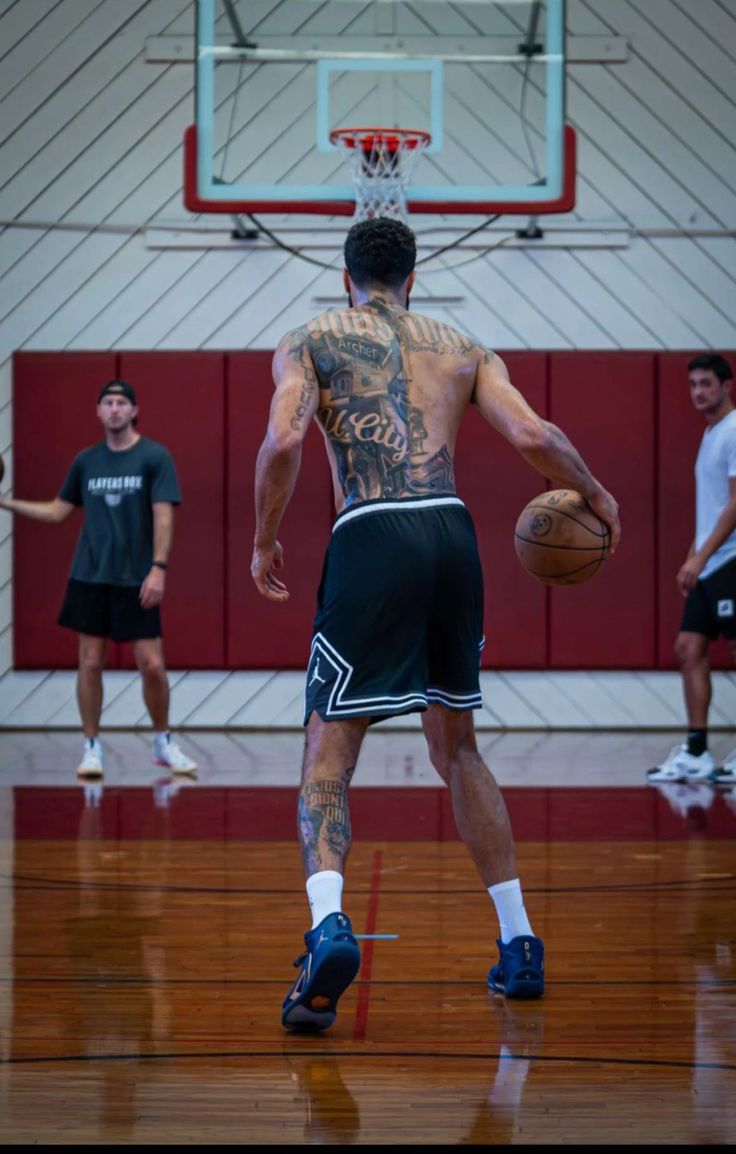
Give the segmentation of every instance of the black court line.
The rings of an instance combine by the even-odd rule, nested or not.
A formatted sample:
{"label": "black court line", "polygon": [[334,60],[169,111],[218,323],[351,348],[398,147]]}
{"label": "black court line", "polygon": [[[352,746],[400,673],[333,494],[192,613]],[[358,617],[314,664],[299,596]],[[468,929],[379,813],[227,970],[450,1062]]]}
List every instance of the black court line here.
{"label": "black court line", "polygon": [[[61,879],[43,877],[35,878],[24,875],[0,875],[0,887],[16,888],[20,891],[57,891],[61,889],[75,891],[81,888],[117,892],[144,893],[153,892],[177,894],[219,894],[223,896],[252,895],[294,897],[296,891],[292,887],[285,889],[249,887],[185,886]],[[718,893],[729,892],[732,884],[736,882],[736,874],[720,874],[712,877],[690,879],[686,878],[636,883],[588,886],[540,887],[524,886],[524,894],[551,895],[625,893],[647,893],[653,891],[670,891],[676,888]],[[477,886],[465,888],[451,888],[442,886],[425,889],[415,888],[390,889],[382,887],[381,895],[406,896],[473,896],[481,892]],[[371,884],[351,886],[350,895],[371,895]]]}
{"label": "black court line", "polygon": [[[288,978],[165,978],[161,979],[112,977],[101,973],[86,976],[74,975],[55,977],[0,977],[0,985],[56,985],[65,984],[98,986],[103,994],[114,988],[188,986],[276,986],[281,987]],[[714,987],[719,988],[736,986],[736,978],[713,978],[706,979],[630,979],[556,979],[545,983],[551,988],[569,987],[602,988],[621,987],[625,988],[640,987],[674,988],[685,987],[696,990]],[[485,978],[382,979],[358,977],[350,985],[363,985],[393,987],[463,987],[487,989]],[[19,955],[27,958],[33,955]]]}
{"label": "black court line", "polygon": [[[25,1065],[112,1062],[159,1062],[189,1060],[213,1060],[274,1059],[281,1063],[284,1058],[305,1058],[324,1057],[340,1061],[351,1058],[404,1061],[408,1060],[441,1061],[475,1061],[480,1063],[510,1061],[651,1067],[666,1069],[736,1071],[736,1063],[703,1062],[665,1059],[618,1058],[605,1056],[516,1054],[458,1052],[391,1050],[386,1051],[300,1048],[295,1050],[282,1047],[276,1051],[256,1049],[248,1051],[170,1052],[155,1054],[129,1053],[0,1058],[0,1065]],[[310,1035],[302,1034],[303,1038],[308,1042]]]}

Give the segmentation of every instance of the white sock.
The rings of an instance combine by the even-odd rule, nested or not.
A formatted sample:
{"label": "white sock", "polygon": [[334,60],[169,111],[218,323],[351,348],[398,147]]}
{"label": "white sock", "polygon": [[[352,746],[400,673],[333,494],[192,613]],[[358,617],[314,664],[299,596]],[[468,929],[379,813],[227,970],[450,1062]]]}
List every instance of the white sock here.
{"label": "white sock", "polygon": [[513,879],[487,888],[488,892],[495,905],[499,921],[499,935],[502,943],[507,944],[516,936],[534,936],[524,905],[519,879]]}
{"label": "white sock", "polygon": [[312,914],[313,923],[312,930],[329,914],[341,911],[343,883],[343,875],[336,871],[324,870],[311,875],[306,883],[307,894]]}
{"label": "white sock", "polygon": [[167,744],[170,738],[170,734],[168,730],[166,731],[154,731],[153,737],[156,744]]}

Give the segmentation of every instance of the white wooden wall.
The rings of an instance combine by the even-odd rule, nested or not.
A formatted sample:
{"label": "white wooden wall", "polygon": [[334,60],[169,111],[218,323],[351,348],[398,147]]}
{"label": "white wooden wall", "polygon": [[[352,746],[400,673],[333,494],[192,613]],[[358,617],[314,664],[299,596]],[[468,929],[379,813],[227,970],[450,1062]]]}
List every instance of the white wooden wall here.
{"label": "white wooden wall", "polygon": [[[181,203],[181,140],[184,127],[193,121],[193,65],[147,63],[144,44],[149,36],[193,34],[192,0],[0,0],[0,447],[12,477],[11,355],[14,349],[76,349],[273,347],[281,333],[315,311],[313,297],[339,292],[334,276],[278,251],[152,249],[145,242],[145,224],[190,220]],[[502,249],[464,269],[438,271],[425,281],[431,295],[464,296],[463,308],[442,314],[496,348],[727,348],[736,345],[736,143],[736,0],[568,0],[569,35],[625,36],[630,47],[626,63],[569,65],[567,116],[579,134],[578,224],[616,220],[634,230],[662,230],[669,236],[633,235],[627,248]],[[306,7],[295,0],[250,0],[262,32],[338,32],[346,25],[346,7],[335,0]],[[0,676],[12,666],[11,518],[0,512]],[[422,9],[421,25],[445,34],[467,34],[480,27],[479,8],[433,4]],[[295,117],[294,99],[272,103],[264,117]],[[479,80],[469,73],[467,100],[482,100]],[[286,151],[289,138],[263,119]]]}

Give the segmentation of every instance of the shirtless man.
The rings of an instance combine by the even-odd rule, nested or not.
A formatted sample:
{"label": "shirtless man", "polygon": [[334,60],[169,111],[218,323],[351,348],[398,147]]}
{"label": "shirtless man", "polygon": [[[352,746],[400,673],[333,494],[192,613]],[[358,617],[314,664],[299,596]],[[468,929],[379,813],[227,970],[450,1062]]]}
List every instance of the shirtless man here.
{"label": "shirtless man", "polygon": [[332,471],[337,515],[325,559],[307,674],[305,709],[306,742],[298,806],[300,842],[313,925],[305,935],[306,952],[295,963],[302,970],[283,1003],[282,1024],[288,1028],[324,1029],[334,1024],[337,1001],[359,970],[360,952],[348,917],[342,910],[343,871],[351,843],[348,790],[367,728],[374,721],[419,710],[432,763],[450,790],[456,826],[497,909],[499,962],[488,971],[488,986],[510,998],[540,997],[544,989],[542,940],[534,935],[524,905],[508,813],[500,789],[477,750],[472,710],[481,707],[479,667],[483,636],[483,585],[474,526],[455,488],[453,463],[457,433],[470,404],[554,486],[578,490],[610,528],[612,552],[620,537],[617,503],[592,475],[563,432],[537,415],[511,383],[502,359],[448,326],[408,312],[416,255],[414,232],[400,221],[378,218],[354,224],[346,238],[344,283],[350,308],[326,313],[284,336],[274,356],[275,395],[256,467],[256,530],[251,570],[258,589],[269,600],[284,601],[290,596],[279,576],[284,554],[276,533],[298,478],[303,440],[313,418],[321,426]]}

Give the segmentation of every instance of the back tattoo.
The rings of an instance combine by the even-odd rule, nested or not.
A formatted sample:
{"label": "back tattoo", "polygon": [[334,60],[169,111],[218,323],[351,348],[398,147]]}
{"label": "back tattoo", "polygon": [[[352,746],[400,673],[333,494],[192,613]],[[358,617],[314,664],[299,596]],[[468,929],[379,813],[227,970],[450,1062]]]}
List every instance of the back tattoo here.
{"label": "back tattoo", "polygon": [[428,433],[422,408],[409,399],[410,383],[404,351],[466,358],[475,345],[447,325],[391,308],[373,298],[370,309],[326,313],[291,335],[290,355],[300,363],[305,373],[305,398],[317,382],[320,392],[318,419],[335,456],[338,476],[347,506],[367,499],[433,495],[455,492],[453,458],[446,443],[430,452],[426,448]]}

